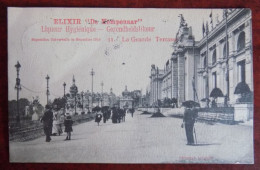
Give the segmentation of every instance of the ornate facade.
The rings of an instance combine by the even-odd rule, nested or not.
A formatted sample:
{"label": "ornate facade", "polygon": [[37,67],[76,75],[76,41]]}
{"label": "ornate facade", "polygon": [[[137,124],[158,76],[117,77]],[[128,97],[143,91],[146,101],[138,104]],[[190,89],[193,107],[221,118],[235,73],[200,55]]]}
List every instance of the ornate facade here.
{"label": "ornate facade", "polygon": [[[82,107],[85,112],[91,108],[92,100],[92,95],[90,91],[88,90],[85,92],[78,92],[78,89],[76,85],[74,75],[73,77],[73,82],[71,87],[70,88],[70,94],[69,92],[66,96],[67,100],[67,109],[71,112],[75,112],[75,106],[76,104],[76,109],[78,113],[82,111]],[[116,104],[118,99],[117,98],[115,94],[113,92],[112,87],[110,90],[110,93],[93,93],[93,107],[98,106],[102,107],[103,106],[108,106],[112,107]]]}
{"label": "ornate facade", "polygon": [[158,99],[162,100],[165,98],[177,98],[179,105],[184,101],[188,100],[201,101],[201,99],[210,97],[209,95],[214,88],[219,88],[228,99],[228,104],[232,105],[235,103],[238,96],[234,94],[235,89],[238,83],[243,81],[247,83],[251,91],[253,91],[253,72],[252,37],[252,26],[251,11],[248,9],[236,9],[234,10],[225,10],[224,16],[222,21],[218,22],[209,32],[207,24],[206,27],[205,33],[200,41],[195,41],[194,35],[192,33],[192,29],[185,21],[183,16],[181,14],[181,21],[179,29],[176,35],[176,39],[173,45],[173,53],[165,65],[165,70],[160,70],[154,65],[151,66],[150,86],[150,105],[153,105]]}
{"label": "ornate facade", "polygon": [[133,99],[131,95],[131,91],[130,93],[127,89],[127,85],[125,88],[125,91],[122,92],[122,97],[120,99],[120,106],[118,107],[123,108],[132,108],[133,106]]}

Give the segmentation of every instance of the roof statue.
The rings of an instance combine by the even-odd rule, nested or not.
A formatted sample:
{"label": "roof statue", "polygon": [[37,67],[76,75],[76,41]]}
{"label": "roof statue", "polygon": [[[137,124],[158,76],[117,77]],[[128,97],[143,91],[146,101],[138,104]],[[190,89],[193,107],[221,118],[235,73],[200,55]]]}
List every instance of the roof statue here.
{"label": "roof statue", "polygon": [[183,14],[179,14],[178,18],[179,16],[180,18],[180,27],[187,27],[187,24],[183,16]]}

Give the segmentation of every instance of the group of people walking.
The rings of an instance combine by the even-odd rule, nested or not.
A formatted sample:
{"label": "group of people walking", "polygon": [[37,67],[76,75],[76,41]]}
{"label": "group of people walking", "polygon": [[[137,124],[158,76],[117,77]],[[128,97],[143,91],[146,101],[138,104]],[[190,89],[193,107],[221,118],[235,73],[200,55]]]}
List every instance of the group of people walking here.
{"label": "group of people walking", "polygon": [[[56,112],[52,109],[51,105],[46,105],[44,114],[42,118],[41,117],[41,121],[43,124],[44,133],[46,137],[46,142],[50,142],[51,140],[51,136],[61,135],[63,133],[62,129],[62,125],[63,123],[65,128],[64,130],[67,134],[65,140],[71,140],[71,132],[74,130],[72,129],[73,121],[71,115],[68,113],[65,114],[57,111]],[[131,113],[131,114],[133,118],[134,109],[122,109],[118,107],[108,108],[110,107],[102,107],[104,108],[99,108],[92,112],[96,112],[95,120],[98,124],[98,127],[103,117],[103,123],[106,123],[110,118],[112,119],[112,123],[116,123],[125,122],[125,117],[127,112]]]}
{"label": "group of people walking", "polygon": [[105,124],[107,120],[111,118],[113,124],[114,123],[118,123],[125,122],[125,119],[126,113],[131,113],[131,114],[133,118],[134,109],[125,109],[127,108],[123,109],[118,107],[108,108],[110,107],[104,107],[106,108],[101,108],[101,109],[97,111],[95,119],[95,122],[97,122],[99,127],[99,124],[103,117],[103,121]]}
{"label": "group of people walking", "polygon": [[[59,135],[63,132],[62,129],[62,124],[63,122],[65,128],[65,132],[67,133],[66,139],[64,140],[71,140],[71,133],[73,130],[72,128],[73,122],[72,118],[69,113],[64,114],[62,113],[60,114],[56,112],[53,113],[52,108],[50,105],[46,105],[44,114],[41,120],[46,137],[46,142],[50,142],[51,140],[51,135]],[[96,113],[95,122],[97,122],[99,127],[99,124],[103,117],[103,123],[106,123],[111,117],[112,123],[116,123],[125,122],[125,119],[126,113],[130,113],[133,118],[134,108],[130,109],[124,109],[117,107],[115,107],[111,108],[107,107],[105,108],[99,108],[101,109],[95,111]],[[187,140],[187,145],[194,145],[196,140],[196,133],[194,128],[194,124],[196,119],[198,115],[198,110],[194,107],[190,106],[186,106],[185,109],[183,120],[181,127],[185,127],[185,129]],[[195,140],[194,142],[194,137],[193,132],[195,135]]]}
{"label": "group of people walking", "polygon": [[71,132],[73,131],[72,126],[73,122],[72,118],[69,113],[67,113],[64,115],[63,113],[53,112],[51,105],[46,105],[44,114],[42,118],[41,117],[41,121],[43,124],[44,133],[46,137],[46,142],[50,142],[51,141],[51,137],[49,136],[56,136],[57,134],[59,135],[63,133],[62,128],[62,123],[63,123],[65,127],[65,131],[67,134],[67,136],[65,140],[70,140],[71,138]]}

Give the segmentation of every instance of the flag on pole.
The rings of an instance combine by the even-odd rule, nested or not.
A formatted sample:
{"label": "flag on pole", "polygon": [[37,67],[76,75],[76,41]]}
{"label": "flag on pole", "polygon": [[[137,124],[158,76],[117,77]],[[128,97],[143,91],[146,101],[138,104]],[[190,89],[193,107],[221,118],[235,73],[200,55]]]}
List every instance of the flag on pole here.
{"label": "flag on pole", "polygon": [[213,30],[213,23],[212,10],[211,11],[211,12],[209,16],[210,18],[210,23]]}
{"label": "flag on pole", "polygon": [[206,22],[206,36],[208,34],[209,30],[208,26],[208,22]]}

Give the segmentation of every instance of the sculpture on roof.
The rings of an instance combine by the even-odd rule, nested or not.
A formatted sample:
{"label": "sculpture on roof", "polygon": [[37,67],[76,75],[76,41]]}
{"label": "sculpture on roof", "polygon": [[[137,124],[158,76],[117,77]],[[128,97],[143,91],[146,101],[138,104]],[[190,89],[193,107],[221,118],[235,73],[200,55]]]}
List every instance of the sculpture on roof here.
{"label": "sculpture on roof", "polygon": [[179,16],[180,18],[180,27],[187,27],[187,24],[183,16],[183,14],[179,14],[178,18]]}

